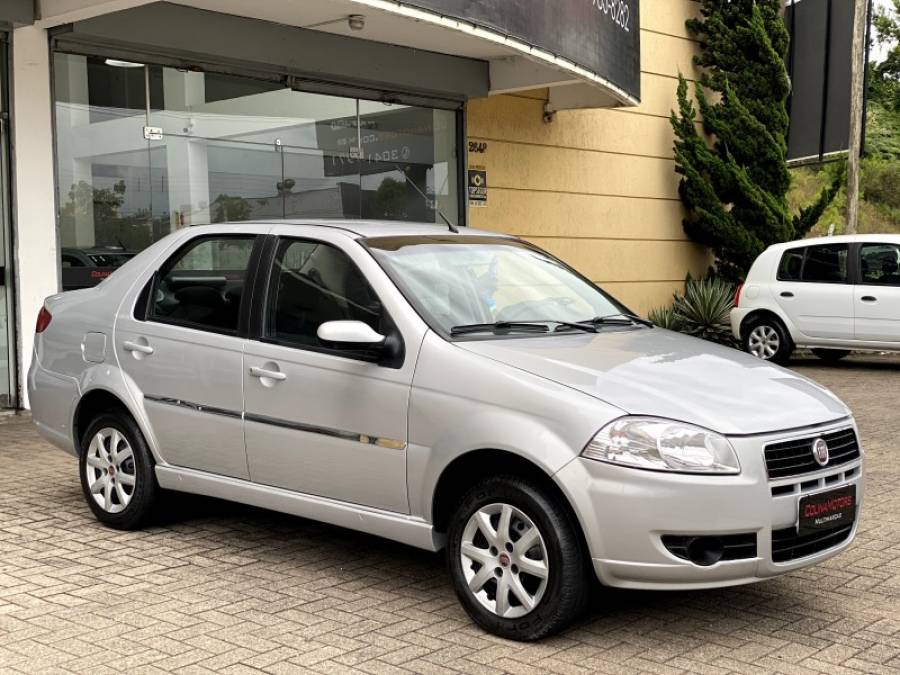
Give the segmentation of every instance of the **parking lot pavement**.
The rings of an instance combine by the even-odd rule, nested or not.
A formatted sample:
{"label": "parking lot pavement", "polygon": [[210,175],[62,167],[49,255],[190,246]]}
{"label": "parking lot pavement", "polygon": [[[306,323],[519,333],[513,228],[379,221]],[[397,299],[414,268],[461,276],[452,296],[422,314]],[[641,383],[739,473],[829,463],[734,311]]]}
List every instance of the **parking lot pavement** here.
{"label": "parking lot pavement", "polygon": [[856,413],[868,459],[866,501],[858,538],[850,550],[824,564],[757,585],[707,592],[652,593],[599,591],[591,614],[565,634],[531,646],[503,641],[474,628],[460,609],[446,576],[442,557],[336,528],[222,502],[185,497],[174,500],[158,525],[143,532],[125,533],[106,529],[94,521],[80,494],[75,461],[38,439],[26,419],[12,418],[0,423],[0,672],[122,673],[127,672],[361,672],[566,673],[899,673],[900,664],[900,359],[853,358],[830,368],[812,360],[795,363],[796,370],[832,388]]}

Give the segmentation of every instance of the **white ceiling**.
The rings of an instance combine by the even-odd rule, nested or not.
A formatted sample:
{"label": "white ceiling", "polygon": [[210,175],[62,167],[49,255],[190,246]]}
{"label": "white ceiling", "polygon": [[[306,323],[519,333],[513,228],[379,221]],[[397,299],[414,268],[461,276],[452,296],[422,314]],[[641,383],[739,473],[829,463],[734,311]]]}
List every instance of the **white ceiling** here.
{"label": "white ceiling", "polygon": [[[438,26],[370,7],[348,0],[252,0],[173,0],[179,4],[242,16],[247,16],[291,26],[306,27],[328,21],[337,20],[334,24],[318,26],[313,29],[334,34],[392,44],[398,44],[424,50],[488,60],[516,54],[513,50]],[[345,18],[352,14],[362,14],[366,17],[365,29],[361,31],[352,31]]]}
{"label": "white ceiling", "polygon": [[[491,93],[498,93],[546,87],[567,89],[566,103],[558,107],[595,107],[605,102],[609,105],[617,105],[628,100],[628,96],[594,74],[547,53],[496,33],[460,22],[384,0],[169,0],[175,4],[351,37],[487,61],[491,63]],[[38,0],[42,19],[39,23],[50,26],[146,4],[154,0]],[[347,18],[355,13],[365,16],[365,28],[359,32],[350,28]]]}

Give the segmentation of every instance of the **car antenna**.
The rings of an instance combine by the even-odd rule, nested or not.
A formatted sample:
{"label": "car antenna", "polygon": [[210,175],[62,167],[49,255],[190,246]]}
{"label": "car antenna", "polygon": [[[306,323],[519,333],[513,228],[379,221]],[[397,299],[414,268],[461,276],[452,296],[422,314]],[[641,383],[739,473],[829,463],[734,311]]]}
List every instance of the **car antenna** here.
{"label": "car antenna", "polygon": [[[402,174],[406,182],[414,188],[418,193],[427,203],[428,199],[426,194],[407,176],[406,171],[396,164],[395,163],[395,168]],[[450,221],[440,209],[438,209],[435,204],[435,210],[436,212],[449,228],[450,232],[455,233],[459,233],[458,227]]]}

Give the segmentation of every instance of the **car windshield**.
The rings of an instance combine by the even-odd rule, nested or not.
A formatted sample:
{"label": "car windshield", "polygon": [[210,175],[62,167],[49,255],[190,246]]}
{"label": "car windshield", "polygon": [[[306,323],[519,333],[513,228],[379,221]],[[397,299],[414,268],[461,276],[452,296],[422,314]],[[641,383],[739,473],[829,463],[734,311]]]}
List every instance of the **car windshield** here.
{"label": "car windshield", "polygon": [[[491,325],[500,323],[504,333],[521,333],[550,332],[554,322],[566,323],[589,322],[593,319],[628,312],[623,306],[548,254],[522,241],[500,237],[449,235],[445,236],[404,236],[369,238],[364,244],[427,321],[446,333],[491,334]],[[548,323],[546,331],[539,331],[528,323]],[[477,324],[484,324],[484,330],[477,330]]]}

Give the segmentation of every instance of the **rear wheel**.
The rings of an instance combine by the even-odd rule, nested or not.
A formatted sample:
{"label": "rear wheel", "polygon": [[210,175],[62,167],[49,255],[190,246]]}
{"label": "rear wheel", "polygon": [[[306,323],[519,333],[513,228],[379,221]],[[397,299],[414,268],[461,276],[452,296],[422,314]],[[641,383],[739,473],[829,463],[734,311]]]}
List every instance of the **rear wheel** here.
{"label": "rear wheel", "polygon": [[745,351],[761,359],[781,364],[787,363],[790,357],[794,347],[790,337],[786,330],[779,320],[768,317],[764,317],[751,324],[744,334],[743,345]]}
{"label": "rear wheel", "polygon": [[158,490],[155,476],[153,459],[140,430],[130,416],[123,412],[109,412],[100,415],[90,424],[82,440],[80,463],[80,475],[83,492],[89,506],[98,520],[111,527],[126,530],[139,528],[152,512]]}
{"label": "rear wheel", "polygon": [[447,553],[451,577],[458,596],[465,610],[483,628],[502,637],[517,640],[536,640],[565,628],[584,610],[588,593],[587,557],[575,523],[555,497],[537,485],[517,477],[503,476],[487,479],[467,492],[451,520]]}
{"label": "rear wheel", "polygon": [[836,362],[848,356],[851,352],[850,350],[828,349],[811,349],[812,353],[819,358],[827,362]]}

